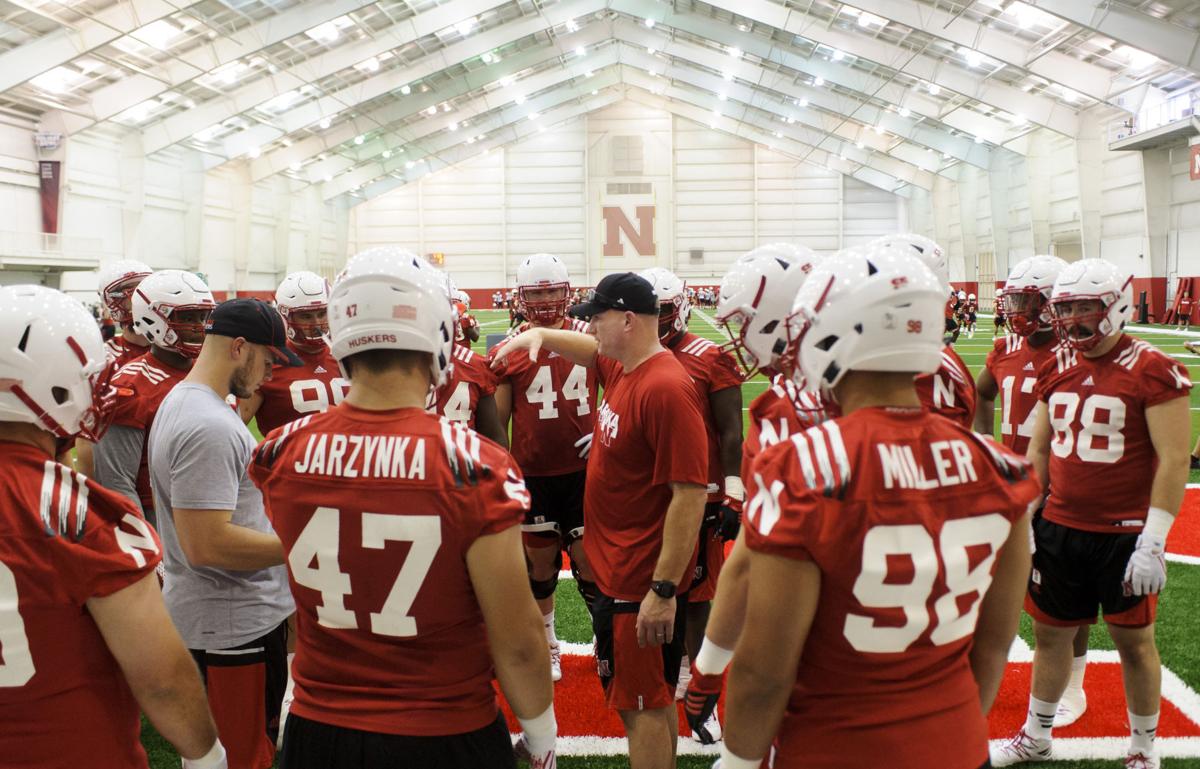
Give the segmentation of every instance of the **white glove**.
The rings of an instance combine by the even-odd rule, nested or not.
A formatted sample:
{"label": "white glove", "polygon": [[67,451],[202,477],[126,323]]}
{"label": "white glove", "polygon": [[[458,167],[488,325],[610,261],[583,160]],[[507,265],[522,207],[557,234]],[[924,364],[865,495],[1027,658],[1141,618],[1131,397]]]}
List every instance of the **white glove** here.
{"label": "white glove", "polygon": [[1028,529],[1029,549],[1031,557],[1036,553],[1036,538],[1032,518]]}
{"label": "white glove", "polygon": [[1127,593],[1137,596],[1158,594],[1166,584],[1167,576],[1164,555],[1166,539],[1143,533],[1138,538],[1135,549],[1130,558],[1124,576],[1124,582]]}
{"label": "white glove", "polygon": [[593,437],[593,433],[588,433],[575,442],[574,446],[579,449],[578,457],[586,459],[589,456]]}
{"label": "white glove", "polygon": [[228,764],[226,752],[219,739],[205,756],[195,759],[182,759],[182,769],[228,769]]}
{"label": "white glove", "polygon": [[556,754],[553,748],[534,756],[530,751],[526,736],[522,735],[514,747],[514,755],[519,759],[527,761],[530,765],[530,769],[556,769]]}

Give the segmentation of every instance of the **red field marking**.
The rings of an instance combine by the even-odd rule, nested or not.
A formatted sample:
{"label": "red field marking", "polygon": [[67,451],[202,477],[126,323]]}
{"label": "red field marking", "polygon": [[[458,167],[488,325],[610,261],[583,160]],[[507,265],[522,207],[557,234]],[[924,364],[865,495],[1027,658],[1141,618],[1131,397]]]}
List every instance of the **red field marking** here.
{"label": "red field marking", "polygon": [[1196,557],[1200,557],[1200,488],[1188,488],[1185,492],[1184,500],[1168,538],[1167,549],[1168,553]]}

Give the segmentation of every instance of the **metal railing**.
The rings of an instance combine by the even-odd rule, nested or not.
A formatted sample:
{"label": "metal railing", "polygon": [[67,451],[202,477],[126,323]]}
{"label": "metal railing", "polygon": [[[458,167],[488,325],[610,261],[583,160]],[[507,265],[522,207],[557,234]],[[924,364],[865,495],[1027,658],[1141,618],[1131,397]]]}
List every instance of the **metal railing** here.
{"label": "metal railing", "polygon": [[94,267],[102,259],[119,258],[120,254],[105,249],[103,240],[98,238],[31,232],[0,231],[0,262],[14,261],[23,264],[43,264],[47,266],[80,267]]}

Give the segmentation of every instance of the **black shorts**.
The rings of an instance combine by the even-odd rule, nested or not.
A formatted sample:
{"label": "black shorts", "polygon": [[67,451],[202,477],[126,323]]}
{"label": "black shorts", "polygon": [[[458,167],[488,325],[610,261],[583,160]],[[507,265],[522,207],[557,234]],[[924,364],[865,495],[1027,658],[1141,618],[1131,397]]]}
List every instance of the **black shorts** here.
{"label": "black shorts", "polygon": [[598,673],[610,708],[618,711],[656,709],[673,706],[681,661],[685,652],[687,594],[677,596],[673,638],[671,642],[658,646],[638,647],[636,624],[640,603],[620,601],[599,593],[593,607],[593,627],[596,638],[595,653]]}
{"label": "black shorts", "polygon": [[1097,613],[1102,612],[1107,623],[1120,626],[1143,627],[1153,623],[1158,596],[1126,596],[1123,583],[1126,568],[1139,536],[1137,532],[1101,533],[1072,528],[1048,520],[1039,515],[1033,521],[1036,546],[1026,600],[1026,609],[1037,621],[1058,626],[1071,626],[1096,623]]}
{"label": "black shorts", "polygon": [[958,329],[958,324],[954,318],[945,318],[945,331],[952,333]]}
{"label": "black shorts", "polygon": [[508,729],[502,714],[498,714],[496,720],[481,729],[463,734],[440,736],[413,736],[375,733],[317,722],[292,714],[286,721],[280,757],[280,769],[461,769],[468,767],[483,769],[515,769],[516,765]]}
{"label": "black shorts", "polygon": [[977,322],[977,313],[970,313],[968,316],[968,322],[972,324]]}
{"label": "black shorts", "polygon": [[584,530],[583,505],[586,471],[582,470],[572,473],[553,476],[526,476],[525,483],[530,495],[530,509],[526,516],[523,530],[526,534],[556,536],[563,541],[564,547],[581,538]]}

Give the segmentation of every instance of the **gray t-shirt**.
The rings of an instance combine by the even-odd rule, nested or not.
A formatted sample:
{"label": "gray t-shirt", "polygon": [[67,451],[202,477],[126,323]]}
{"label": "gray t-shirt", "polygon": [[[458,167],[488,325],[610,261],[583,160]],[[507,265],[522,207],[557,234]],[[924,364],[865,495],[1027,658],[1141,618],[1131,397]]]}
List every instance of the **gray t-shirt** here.
{"label": "gray t-shirt", "polygon": [[158,409],[149,438],[149,472],[158,515],[158,529],[163,545],[165,570],[164,599],[175,624],[188,648],[215,650],[239,646],[261,636],[285,620],[295,610],[284,565],[253,571],[234,571],[190,565],[180,545],[175,527],[175,509],[232,510],[232,524],[273,534],[260,493],[249,478],[248,467],[255,440],[236,412],[208,386],[182,382],[169,393]]}

